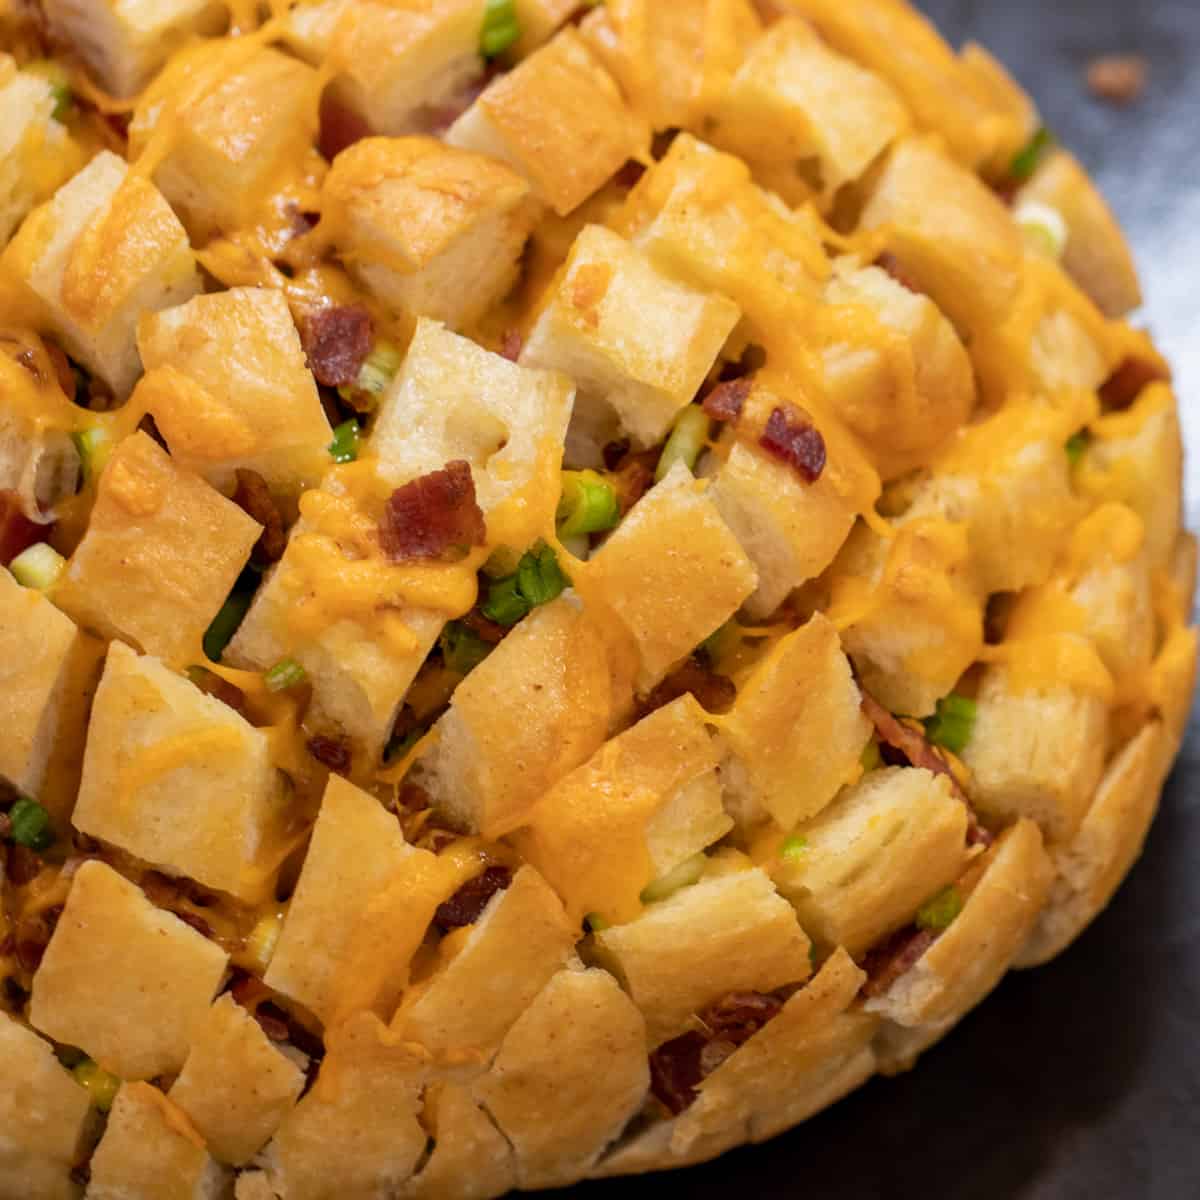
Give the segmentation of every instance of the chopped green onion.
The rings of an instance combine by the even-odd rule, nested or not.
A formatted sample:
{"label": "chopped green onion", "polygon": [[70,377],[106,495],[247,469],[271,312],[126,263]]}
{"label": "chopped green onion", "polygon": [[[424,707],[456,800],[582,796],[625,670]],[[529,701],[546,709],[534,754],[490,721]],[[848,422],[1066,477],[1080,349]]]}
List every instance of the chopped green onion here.
{"label": "chopped green onion", "polygon": [[46,543],[40,542],[29,547],[10,561],[8,569],[22,586],[44,592],[50,590],[59,579],[66,565],[66,560]]}
{"label": "chopped green onion", "polygon": [[27,73],[41,77],[49,84],[54,104],[51,116],[56,120],[63,121],[70,112],[73,101],[73,95],[67,73],[60,64],[49,60],[38,60],[28,64],[25,69]]}
{"label": "chopped green onion", "polygon": [[554,550],[550,546],[544,545],[523,555],[517,571],[518,589],[531,607],[537,607],[550,602],[562,593],[568,582],[560,567]]}
{"label": "chopped green onion", "polygon": [[357,421],[352,418],[335,427],[333,440],[328,447],[329,454],[335,463],[340,464],[350,463],[358,458],[359,426]]}
{"label": "chopped green onion", "polygon": [[49,814],[45,808],[35,800],[22,796],[13,805],[8,813],[11,840],[17,844],[38,852],[48,849],[54,843],[55,839]]}
{"label": "chopped green onion", "polygon": [[522,555],[515,573],[490,583],[487,598],[481,609],[487,618],[507,627],[516,624],[532,609],[555,599],[569,583],[559,564],[553,549],[543,543]]}
{"label": "chopped green onion", "polygon": [[780,855],[785,861],[798,862],[803,858],[808,849],[808,839],[802,835],[794,834],[786,838],[780,848]]}
{"label": "chopped green onion", "polygon": [[1061,258],[1066,249],[1069,233],[1066,222],[1059,211],[1048,205],[1037,201],[1028,200],[1021,203],[1015,211],[1014,218],[1021,231],[1028,248],[1047,257],[1057,260]]}
{"label": "chopped green onion", "polygon": [[702,852],[687,859],[643,889],[640,896],[642,903],[649,904],[664,900],[681,890],[698,882],[707,866],[707,858]]}
{"label": "chopped green onion", "polygon": [[230,595],[204,635],[203,646],[206,655],[212,662],[220,662],[222,654],[244,619],[250,607],[253,597],[252,592],[239,590]]}
{"label": "chopped green onion", "polygon": [[1024,183],[1033,177],[1047,152],[1055,145],[1056,139],[1049,129],[1043,126],[1037,130],[1030,140],[1015,156],[1010,165],[1009,174],[1012,179]]}
{"label": "chopped green onion", "polygon": [[305,668],[292,657],[287,657],[277,663],[264,674],[264,684],[270,692],[281,692],[300,685],[306,682],[308,678]]}
{"label": "chopped green onion", "polygon": [[860,760],[864,773],[879,769],[883,764],[882,756],[878,741],[873,736],[865,747],[861,755]]}
{"label": "chopped green onion", "polygon": [[977,714],[977,706],[975,700],[953,693],[938,701],[935,715],[923,721],[929,741],[959,755],[971,738]]}
{"label": "chopped green onion", "polygon": [[444,665],[450,670],[464,677],[487,658],[494,647],[475,633],[469,626],[460,621],[452,621],[445,627],[439,639]]}
{"label": "chopped green onion", "polygon": [[112,436],[107,430],[97,425],[73,434],[73,440],[80,458],[84,485],[90,485],[98,478],[107,462],[112,450]]}
{"label": "chopped green onion", "polygon": [[655,473],[655,481],[660,482],[677,462],[683,462],[690,470],[694,470],[697,461],[708,440],[710,425],[708,416],[699,405],[690,405],[679,414],[660,456]]}
{"label": "chopped green onion", "polygon": [[522,34],[514,0],[487,0],[479,47],[483,57],[489,59],[498,56],[518,41]]}
{"label": "chopped green onion", "polygon": [[85,1058],[73,1068],[72,1073],[76,1081],[88,1092],[93,1106],[102,1113],[109,1111],[121,1086],[121,1080],[105,1070],[89,1058]]}
{"label": "chopped green onion", "polygon": [[1065,444],[1065,450],[1069,466],[1073,468],[1079,464],[1090,442],[1090,435],[1084,430],[1073,435]]}
{"label": "chopped green onion", "polygon": [[611,529],[619,522],[620,508],[615,488],[594,470],[578,471],[563,471],[562,476],[562,491],[557,513],[559,537],[565,539]]}
{"label": "chopped green onion", "polygon": [[380,340],[374,346],[364,362],[354,383],[338,389],[339,395],[349,403],[366,401],[367,409],[373,409],[396,375],[403,360],[402,352],[391,342]]}
{"label": "chopped green onion", "polygon": [[589,912],[584,919],[585,924],[590,931],[594,933],[602,931],[610,927],[610,923],[598,913],[593,912]]}
{"label": "chopped green onion", "polygon": [[963,900],[961,894],[956,886],[950,885],[937,894],[918,910],[916,917],[916,923],[920,929],[939,932],[945,930],[963,910]]}

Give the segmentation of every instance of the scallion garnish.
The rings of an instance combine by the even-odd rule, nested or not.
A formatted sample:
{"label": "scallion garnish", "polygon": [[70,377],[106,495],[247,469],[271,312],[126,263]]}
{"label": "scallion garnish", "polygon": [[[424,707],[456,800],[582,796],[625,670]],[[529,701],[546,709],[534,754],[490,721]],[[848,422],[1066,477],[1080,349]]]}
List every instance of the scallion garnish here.
{"label": "scallion garnish", "polygon": [[54,843],[55,838],[49,813],[41,804],[31,798],[22,796],[12,806],[8,813],[8,818],[10,825],[10,838],[14,843],[38,852],[48,849]]}
{"label": "scallion garnish", "polygon": [[281,692],[300,685],[306,682],[308,678],[305,668],[291,656],[283,659],[270,668],[264,675],[264,683],[268,690],[274,693]]}
{"label": "scallion garnish", "polygon": [[464,677],[487,658],[494,646],[477,635],[468,625],[460,621],[452,621],[445,627],[439,639],[444,665],[451,671]]}
{"label": "scallion garnish", "polygon": [[8,566],[9,571],[22,586],[43,592],[50,591],[61,576],[66,566],[66,560],[47,543],[39,542],[29,547],[12,559]]}
{"label": "scallion garnish", "polygon": [[106,464],[112,449],[112,438],[107,430],[97,425],[71,435],[80,459],[84,484],[89,485],[95,482]]}
{"label": "scallion garnish", "polygon": [[480,52],[485,59],[494,58],[508,49],[518,41],[522,34],[514,0],[487,0],[479,46]]}
{"label": "scallion garnish", "polygon": [[1069,466],[1073,469],[1081,461],[1090,441],[1090,436],[1086,430],[1081,430],[1072,436],[1065,444],[1065,450]]}
{"label": "scallion garnish", "polygon": [[959,755],[971,738],[977,714],[977,706],[974,700],[954,692],[938,701],[935,715],[923,720],[927,736],[931,742]]}
{"label": "scallion garnish", "polygon": [[559,537],[565,539],[608,530],[616,525],[620,516],[620,508],[615,487],[593,470],[563,471],[562,476],[562,490],[557,515]]}
{"label": "scallion garnish", "polygon": [[488,619],[507,627],[517,624],[531,609],[550,602],[562,593],[569,582],[559,565],[553,549],[542,543],[523,554],[515,573],[494,581],[489,585],[488,596],[482,607],[482,612]]}
{"label": "scallion garnish", "polygon": [[808,849],[808,839],[802,835],[794,834],[786,838],[780,848],[780,855],[785,861],[796,862],[802,859]]}
{"label": "scallion garnish", "polygon": [[956,886],[950,885],[937,894],[918,910],[916,917],[916,923],[919,928],[930,931],[941,932],[948,928],[961,912],[963,907],[963,900],[961,894]]}
{"label": "scallion garnish", "polygon": [[1029,141],[1015,156],[1010,164],[1009,173],[1011,178],[1022,183],[1028,181],[1036,172],[1046,154],[1055,144],[1056,138],[1044,125],[1036,131]]}
{"label": "scallion garnish", "polygon": [[682,462],[693,472],[698,459],[708,440],[710,424],[708,416],[699,405],[690,405],[679,414],[660,456],[655,473],[656,482],[661,481],[677,462]]}
{"label": "scallion garnish", "polygon": [[206,655],[212,662],[220,662],[224,650],[232,639],[249,610],[253,597],[253,592],[239,589],[231,594],[213,620],[203,639],[203,647]]}
{"label": "scallion garnish", "polygon": [[334,462],[338,464],[343,464],[355,461],[358,456],[359,432],[359,423],[352,418],[335,427],[334,437],[328,448],[329,453]]}
{"label": "scallion garnish", "polygon": [[402,352],[392,343],[385,340],[378,340],[362,365],[354,383],[338,389],[339,395],[349,403],[368,410],[374,408],[395,377],[403,360]]}
{"label": "scallion garnish", "polygon": [[109,1111],[121,1086],[121,1080],[116,1076],[106,1071],[89,1058],[85,1058],[71,1069],[75,1080],[88,1092],[93,1106],[99,1111],[105,1113]]}

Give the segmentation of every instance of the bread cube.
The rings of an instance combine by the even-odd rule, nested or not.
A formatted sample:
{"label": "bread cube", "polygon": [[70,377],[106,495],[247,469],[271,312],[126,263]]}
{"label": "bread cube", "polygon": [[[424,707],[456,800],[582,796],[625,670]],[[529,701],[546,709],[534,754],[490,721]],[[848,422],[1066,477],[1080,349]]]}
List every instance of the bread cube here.
{"label": "bread cube", "polygon": [[984,334],[1007,317],[1021,285],[1023,249],[1020,235],[1006,207],[977,177],[947,157],[928,140],[909,139],[899,142],[893,150],[861,215],[863,230],[886,229],[887,247],[902,274],[941,308],[959,328],[970,334]]}
{"label": "bread cube", "polygon": [[739,1140],[764,1141],[812,1115],[859,1085],[874,1073],[875,1059],[870,1043],[879,1025],[878,1019],[850,1007],[865,977],[841,949],[824,962],[819,973],[787,1002],[779,1013],[700,1083],[698,1099],[675,1120],[670,1145],[674,1153],[688,1153],[693,1147],[731,1128],[740,1132]]}
{"label": "bread cube", "polygon": [[827,205],[841,187],[858,179],[909,124],[907,112],[887,83],[830,49],[808,23],[794,16],[776,21],[753,46],[714,107],[712,141],[748,160],[765,183],[790,203],[803,203],[814,194]]}
{"label": "bread cube", "polygon": [[[828,272],[826,257],[810,212],[792,210],[753,183],[749,168],[740,159],[720,152],[685,133],[677,135],[664,158],[650,168],[631,195],[613,225],[662,270],[699,289],[718,292],[738,302],[751,322],[769,325],[781,305],[794,302],[792,292],[816,298],[818,285]],[[758,269],[749,275],[744,268],[747,261],[754,261]]]}
{"label": "bread cube", "polygon": [[1189,617],[1193,610],[1197,591],[1198,568],[1200,568],[1200,543],[1195,536],[1185,529],[1180,533],[1170,559],[1170,577],[1175,590],[1181,614],[1185,618]]}
{"label": "bread cube", "polygon": [[156,909],[137,888],[99,860],[89,860],[77,870],[63,912],[33,982],[30,1019],[34,1027],[59,1042],[79,1047],[106,1069],[128,1081],[179,1071],[187,1056],[192,1025],[207,1010],[226,970],[227,954],[174,915]]}
{"label": "bread cube", "polygon": [[1046,584],[1026,590],[1018,597],[1009,615],[1005,634],[1012,640],[1049,633],[1077,633],[1089,638],[1115,681],[1123,680],[1148,667],[1154,651],[1156,633],[1151,578],[1142,552],[1144,531],[1141,519],[1124,504],[1103,504],[1076,526],[1064,561]]}
{"label": "bread cube", "polygon": [[987,668],[980,683],[974,730],[961,756],[972,773],[970,792],[974,805],[982,814],[1007,821],[1022,816],[1037,822],[1050,842],[1063,842],[1075,835],[1103,771],[1110,695],[1101,689],[1108,676],[1090,643],[1074,634],[1052,634],[1009,645],[1007,663]]}
{"label": "bread cube", "polygon": [[972,363],[952,326],[928,297],[907,289],[878,267],[861,268],[849,258],[834,263],[834,274],[825,287],[824,299],[836,308],[840,331],[822,350],[826,394],[839,418],[861,439],[885,481],[926,463],[970,415],[976,401]]}
{"label": "bread cube", "polygon": [[68,1200],[79,1193],[69,1174],[84,1155],[91,1114],[90,1096],[58,1062],[50,1045],[21,1023],[0,1013],[0,1059],[4,1064],[4,1075],[0,1087],[0,1194],[31,1200]]}
{"label": "bread cube", "polygon": [[427,1163],[400,1194],[407,1200],[487,1200],[507,1193],[517,1185],[514,1154],[507,1141],[464,1086],[448,1083],[427,1091],[422,1120],[432,1133],[433,1146]]}
{"label": "bread cube", "polygon": [[496,894],[467,935],[466,941],[444,967],[408,994],[391,1027],[406,1040],[416,1041],[439,1058],[458,1057],[470,1051],[486,1063],[510,1028],[572,954],[577,930],[567,919],[561,902],[533,867],[520,867],[508,888]]}
{"label": "bread cube", "polygon": [[218,34],[229,20],[227,6],[214,0],[45,0],[44,11],[53,35],[64,43],[75,48],[98,77],[106,90],[121,99],[138,93],[173,53],[194,35]]}
{"label": "bread cube", "polygon": [[322,227],[361,285],[397,312],[427,316],[461,329],[479,319],[516,281],[521,254],[539,212],[525,180],[501,162],[424,137],[363,139],[338,155],[322,187]]}
{"label": "bread cube", "polygon": [[420,322],[398,377],[382,400],[372,430],[370,449],[378,459],[380,474],[394,487],[458,459],[470,463],[478,502],[485,516],[490,544],[522,553],[553,524],[559,497],[559,471],[573,394],[571,382],[561,375],[518,366],[427,320]]}
{"label": "bread cube", "polygon": [[126,163],[110,151],[103,151],[28,217],[5,251],[4,262],[36,298],[44,311],[47,325],[69,353],[102,379],[121,401],[128,396],[141,369],[134,337],[138,318],[144,313],[181,303],[200,290],[200,281],[185,231],[161,194],[142,176],[129,173]]}
{"label": "bread cube", "polygon": [[806,843],[802,852],[772,863],[772,875],[781,892],[794,903],[802,924],[824,954],[841,945],[856,959],[885,935],[906,924],[921,905],[959,877],[967,862],[967,808],[956,796],[946,777],[915,768],[891,768],[872,772],[841,795],[818,816],[798,828]]}
{"label": "bread cube", "polygon": [[266,288],[237,288],[195,298],[181,306],[146,316],[138,325],[138,346],[147,374],[138,387],[175,461],[224,492],[232,491],[237,467],[259,472],[274,491],[288,497],[316,484],[329,463],[327,448],[333,435],[283,293]]}
{"label": "bread cube", "polygon": [[717,842],[733,829],[734,821],[724,807],[721,782],[717,772],[713,770],[698,776],[672,793],[665,802],[650,818],[646,825],[645,839],[656,882],[661,880],[675,869]]}
{"label": "bread cube", "polygon": [[154,182],[180,216],[196,242],[249,226],[265,211],[315,139],[317,128],[317,99],[323,82],[314,69],[271,47],[263,46],[250,53],[234,39],[222,39],[197,44],[176,55],[140,98],[129,127],[130,155],[138,156],[164,121],[172,123],[170,149],[154,172]]}
{"label": "bread cube", "polygon": [[1017,404],[963,430],[941,458],[931,478],[920,486],[905,519],[915,521],[935,516],[964,526],[969,544],[970,572],[981,593],[1017,591],[1046,582],[1083,508],[1071,486],[1078,479],[1064,450],[1063,417],[1050,408],[1027,408]]}
{"label": "bread cube", "polygon": [[841,788],[858,777],[862,752],[871,734],[871,725],[861,710],[861,697],[835,628],[819,613],[804,626],[776,642],[741,685],[735,705],[720,723],[720,740],[731,756],[721,767],[722,781],[734,810],[751,814],[765,814],[786,830],[822,811]]}
{"label": "bread cube", "polygon": [[1013,160],[1030,142],[1042,125],[1042,120],[1034,102],[1001,61],[986,48],[973,41],[967,41],[957,56],[965,77],[971,83],[970,91],[987,112],[987,120],[978,127],[990,146],[988,159],[980,166],[988,178],[1010,179]]}
{"label": "bread cube", "polygon": [[983,608],[971,571],[965,526],[938,518],[917,518],[897,526],[895,536],[887,541],[865,526],[857,527],[831,571],[832,603],[828,616],[842,631],[842,642],[855,667],[862,687],[891,712],[920,717],[933,714],[937,700],[949,693],[983,648]]}
{"label": "bread cube", "polygon": [[332,1196],[360,1197],[390,1195],[409,1178],[427,1146],[428,1134],[419,1122],[421,1090],[429,1074],[428,1057],[419,1047],[394,1039],[376,1017],[363,1012],[329,1035],[327,1054],[315,1085],[289,1114],[265,1154],[269,1180],[276,1193],[292,1200],[325,1200]]}
{"label": "bread cube", "polygon": [[730,300],[671,280],[637,250],[610,230],[588,225],[577,238],[563,272],[532,329],[521,356],[523,365],[560,370],[572,377],[579,388],[575,418],[594,434],[597,452],[607,439],[605,424],[612,421],[641,448],[654,445],[665,436],[678,412],[692,401],[739,318],[739,309]]}
{"label": "bread cube", "polygon": [[474,1085],[474,1095],[483,1103],[516,1153],[518,1184],[524,1189],[566,1185],[588,1169],[640,1108],[648,1092],[649,1074],[645,1050],[645,1023],[632,1002],[606,971],[565,969],[555,975],[509,1031],[488,1074]]}
{"label": "bread cube", "polygon": [[723,519],[704,483],[693,479],[685,466],[678,464],[634,508],[590,562],[581,584],[586,596],[595,595],[618,615],[636,644],[640,664],[636,684],[639,694],[647,693],[679,662],[727,620],[754,591],[757,579],[754,566]]}
{"label": "bread cube", "polygon": [[[54,753],[76,753],[82,738],[84,720],[82,712],[71,712],[70,698],[84,689],[87,650],[75,625],[40,592],[21,587],[8,571],[0,571],[0,776],[21,793],[39,797]],[[55,751],[61,740],[65,750]]]}
{"label": "bread cube", "polygon": [[1142,296],[1136,265],[1124,234],[1099,190],[1075,158],[1066,151],[1058,150],[1047,159],[1018,195],[1017,202],[1029,200],[1049,205],[1062,216],[1067,226],[1068,238],[1062,261],[1066,270],[1108,317],[1120,317],[1141,306]]}
{"label": "bread cube", "polygon": [[199,660],[202,636],[224,603],[262,530],[260,525],[198,477],[182,469],[147,435],[139,431],[116,446],[101,476],[89,524],[56,589],[55,600],[78,624],[110,638],[123,638],[176,666]]}
{"label": "bread cube", "polygon": [[889,1073],[911,1066],[914,1056],[984,998],[1001,979],[1026,940],[1048,896],[1054,872],[1035,823],[1022,819],[1002,833],[981,863],[982,874],[968,896],[961,912],[925,953],[884,995],[869,999],[863,1007],[888,1019],[879,1044],[882,1070]]}
{"label": "bread cube", "polygon": [[981,80],[978,65],[958,58],[928,18],[904,0],[868,0],[850,5],[843,0],[788,0],[788,8],[809,19],[827,44],[883,77],[903,99],[919,127],[940,133],[954,156],[972,170],[1001,159],[1006,167],[1028,127],[1028,112],[1013,112],[1008,97],[997,100],[994,80]]}
{"label": "bread cube", "polygon": [[1016,966],[1039,966],[1064,950],[1108,904],[1117,888],[1139,856],[1157,807],[1161,784],[1157,768],[1166,734],[1160,721],[1146,725],[1110,762],[1080,827],[1070,841],[1049,851],[1055,874],[1047,902],[1020,953]]}
{"label": "bread cube", "polygon": [[265,1171],[259,1170],[248,1170],[237,1173],[234,1183],[234,1200],[279,1200],[269,1182]]}
{"label": "bread cube", "polygon": [[382,892],[414,850],[407,845],[395,816],[386,811],[376,799],[337,776],[330,775],[308,852],[273,956],[263,979],[268,986],[299,1002],[323,1019],[337,1000],[338,976],[356,928],[371,900]]}
{"label": "bread cube", "polygon": [[272,761],[268,736],[222,702],[206,694],[153,658],[140,657],[121,642],[112,642],[94,703],[74,824],[82,832],[117,847],[171,875],[182,875],[251,903],[262,897],[268,867],[286,821],[288,795]]}
{"label": "bread cube", "polygon": [[228,1195],[232,1184],[232,1175],[211,1157],[204,1144],[188,1126],[187,1119],[160,1091],[146,1083],[125,1083],[117,1094],[102,1138],[92,1159],[88,1196],[92,1200],[124,1200],[136,1196],[140,1200],[215,1200]]}
{"label": "bread cube", "polygon": [[627,924],[609,927],[596,934],[596,960],[617,975],[646,1020],[648,1046],[653,1047],[685,1031],[692,1017],[710,1003],[734,992],[765,992],[806,980],[811,972],[808,940],[789,905],[779,896],[767,875],[757,867],[704,879],[647,908],[641,916]]}
{"label": "bread cube", "polygon": [[327,62],[336,69],[330,93],[339,105],[361,116],[373,132],[392,136],[428,132],[461,106],[462,99],[483,75],[484,66],[478,52],[483,13],[477,0],[402,0],[401,4],[369,0],[324,0],[315,4],[294,6],[286,19],[284,39],[291,49],[317,66]]}
{"label": "bread cube", "polygon": [[579,24],[581,34],[639,111],[647,115],[656,130],[694,127],[704,118],[705,99],[732,74],[762,29],[762,22],[751,0],[714,4],[709,0],[679,0],[668,5],[651,0],[628,0],[618,5],[595,5]]}
{"label": "bread cube", "polygon": [[625,104],[615,83],[574,31],[568,28],[509,72],[497,76],[468,110],[453,125],[446,136],[449,144],[502,160],[528,180],[538,198],[562,217],[573,211],[606,183],[629,159],[643,156],[648,148],[648,130]]}
{"label": "bread cube", "polygon": [[614,671],[605,642],[605,629],[570,592],[527,616],[455,690],[449,708],[436,725],[437,734],[416,764],[414,777],[428,793],[442,818],[456,828],[491,838],[502,836],[523,823],[534,805],[557,782],[598,750],[619,714],[628,708],[632,690]]}
{"label": "bread cube", "polygon": [[43,201],[80,165],[81,155],[62,124],[53,118],[55,100],[49,80],[28,72],[17,72],[12,61],[5,55],[0,61],[0,248],[6,244],[16,228],[32,208]]}
{"label": "bread cube", "polygon": [[551,38],[577,11],[577,0],[515,0],[517,23],[522,35],[512,50],[516,57],[524,58]]}
{"label": "bread cube", "polygon": [[1093,437],[1074,476],[1079,491],[1097,501],[1120,501],[1141,515],[1145,528],[1145,554],[1151,569],[1166,566],[1176,544],[1181,525],[1183,453],[1178,412],[1170,387],[1160,383],[1147,388],[1130,409],[1105,416],[1088,427]]}
{"label": "bread cube", "polygon": [[209,1009],[194,1032],[188,1057],[167,1098],[185,1114],[217,1160],[236,1166],[244,1166],[261,1150],[298,1099],[305,1083],[304,1073],[272,1043],[256,1020],[226,993]]}
{"label": "bread cube", "polygon": [[[520,841],[522,853],[544,876],[564,902],[571,920],[578,922],[588,913],[597,913],[610,922],[630,921],[641,912],[640,892],[658,876],[648,847],[648,828],[659,811],[674,801],[677,794],[716,768],[719,754],[705,723],[705,714],[690,694],[654,712],[603,746],[593,757],[550,790],[532,812]],[[680,824],[685,823],[688,814],[679,813]]]}

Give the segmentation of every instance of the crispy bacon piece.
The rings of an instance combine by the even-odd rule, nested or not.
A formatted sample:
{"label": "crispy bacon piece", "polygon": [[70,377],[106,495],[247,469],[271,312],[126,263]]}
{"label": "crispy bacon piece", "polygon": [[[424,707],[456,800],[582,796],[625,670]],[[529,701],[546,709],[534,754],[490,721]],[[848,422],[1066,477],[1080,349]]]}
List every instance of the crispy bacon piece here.
{"label": "crispy bacon piece", "polygon": [[232,497],[233,502],[263,527],[263,532],[252,550],[252,560],[258,566],[267,566],[281,559],[287,544],[283,517],[264,478],[254,470],[236,469],[236,489]]}
{"label": "crispy bacon piece", "polygon": [[702,707],[712,714],[727,713],[736,699],[736,686],[729,678],[715,672],[697,657],[691,656],[658,684],[639,704],[639,718],[659,709],[688,693],[692,694]]}
{"label": "crispy bacon piece", "polygon": [[514,363],[518,362],[524,344],[520,333],[515,329],[507,329],[502,338],[500,352],[503,357]]}
{"label": "crispy bacon piece", "polygon": [[6,566],[15,557],[30,546],[46,538],[50,530],[49,526],[40,525],[28,519],[23,512],[18,494],[10,490],[0,490],[0,563]]}
{"label": "crispy bacon piece", "polygon": [[434,917],[434,923],[442,933],[473,924],[477,921],[491,899],[499,892],[507,889],[512,881],[512,873],[506,866],[492,866],[484,870],[482,874],[466,882],[450,899],[439,906]]}
{"label": "crispy bacon piece", "polygon": [[483,545],[486,540],[486,527],[483,514],[477,502],[472,474],[467,461],[454,460],[441,469],[416,479],[394,491],[388,501],[379,528],[380,543],[386,558],[395,563],[452,559],[463,555],[470,547]]}
{"label": "crispy bacon piece", "polygon": [[606,470],[613,471],[617,470],[624,461],[630,450],[630,442],[626,439],[606,443],[602,451],[602,458]]}
{"label": "crispy bacon piece", "polygon": [[44,865],[43,860],[39,854],[25,846],[14,844],[8,848],[7,876],[14,886],[23,886],[33,881],[41,871]]}
{"label": "crispy bacon piece", "polygon": [[61,906],[57,906],[36,914],[23,917],[17,923],[14,935],[14,949],[17,960],[22,969],[30,973],[36,972],[40,964],[62,911]]}
{"label": "crispy bacon piece", "polygon": [[964,791],[941,750],[930,743],[923,733],[899,720],[863,690],[861,705],[863,711],[874,726],[881,742],[899,753],[911,766],[923,768],[946,777],[954,794],[967,808],[969,821],[966,844],[988,846],[994,841],[992,834],[979,821]]}
{"label": "crispy bacon piece", "polygon": [[826,464],[826,448],[824,438],[804,413],[793,408],[790,412],[778,406],[771,413],[759,443],[766,451],[787,464],[808,484],[815,483],[820,477]]}
{"label": "crispy bacon piece", "polygon": [[489,619],[478,609],[474,609],[459,620],[483,641],[491,645],[498,645],[510,631],[509,628]]}
{"label": "crispy bacon piece", "polygon": [[1099,389],[1099,395],[1104,409],[1118,410],[1127,408],[1134,403],[1145,388],[1155,382],[1169,382],[1172,375],[1164,363],[1147,358],[1127,357]]}
{"label": "crispy bacon piece", "polygon": [[731,993],[708,1007],[697,1018],[703,1029],[686,1033],[661,1045],[651,1053],[649,1063],[652,1093],[676,1116],[695,1100],[699,1083],[780,1012],[785,1002],[779,995],[758,993]]}
{"label": "crispy bacon piece", "polygon": [[343,774],[349,770],[352,758],[351,749],[345,737],[334,738],[318,735],[308,739],[306,746],[310,755],[333,772]]}
{"label": "crispy bacon piece", "polygon": [[703,409],[710,418],[719,422],[736,424],[740,417],[746,400],[749,396],[752,389],[752,383],[747,377],[741,377],[718,384],[703,400]]}
{"label": "crispy bacon piece", "polygon": [[871,949],[864,958],[862,967],[869,977],[863,988],[863,996],[870,997],[882,995],[921,958],[938,937],[938,931],[921,929],[913,924],[898,930]]}
{"label": "crispy bacon piece", "polygon": [[622,519],[653,485],[658,456],[656,450],[633,454],[627,454],[620,460],[611,481],[616,491],[620,513]]}
{"label": "crispy bacon piece", "polygon": [[373,335],[371,317],[365,308],[355,305],[341,305],[314,310],[301,323],[301,337],[310,368],[320,384],[331,387],[349,386],[356,381],[363,363],[370,353]]}
{"label": "crispy bacon piece", "polygon": [[363,117],[338,101],[326,90],[320,99],[318,149],[326,159],[331,160],[348,147],[371,134],[370,127]]}

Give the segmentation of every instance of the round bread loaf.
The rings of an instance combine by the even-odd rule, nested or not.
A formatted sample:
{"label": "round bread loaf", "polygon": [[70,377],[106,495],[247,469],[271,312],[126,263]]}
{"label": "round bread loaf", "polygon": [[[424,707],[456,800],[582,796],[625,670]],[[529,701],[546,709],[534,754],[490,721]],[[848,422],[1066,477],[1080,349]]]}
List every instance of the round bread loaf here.
{"label": "round bread loaf", "polygon": [[1167,364],[1128,316],[1141,302],[1133,259],[1102,197],[1002,66],[976,44],[956,53],[902,0],[274,0],[268,5],[201,0],[9,2],[0,12],[0,940],[0,1200],[465,1200],[698,1162],[789,1128],[875,1075],[907,1068],[1002,979],[1061,952],[1106,904],[1138,855],[1184,730],[1194,684],[1196,541],[1181,528],[1181,432]]}

